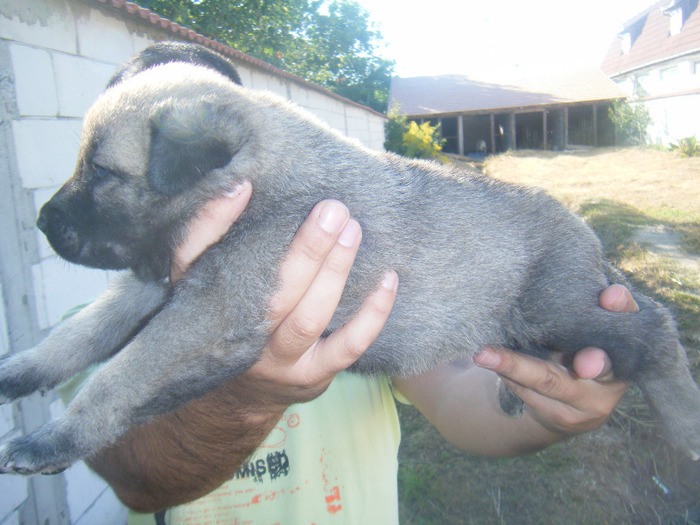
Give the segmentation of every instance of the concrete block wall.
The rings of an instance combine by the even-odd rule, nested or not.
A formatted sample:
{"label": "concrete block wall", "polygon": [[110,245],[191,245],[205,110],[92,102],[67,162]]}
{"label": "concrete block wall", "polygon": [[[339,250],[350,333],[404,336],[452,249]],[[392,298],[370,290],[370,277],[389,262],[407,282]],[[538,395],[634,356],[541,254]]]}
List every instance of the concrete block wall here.
{"label": "concrete block wall", "polygon": [[[73,171],[78,149],[82,117],[120,63],[153,42],[173,38],[173,34],[93,0],[26,0],[0,2],[0,356],[29,348],[41,340],[71,307],[90,301],[102,291],[111,277],[111,273],[79,267],[59,259],[33,224],[39,208]],[[0,525],[39,524],[123,525],[127,514],[110,489],[81,463],[56,476],[27,478],[0,476]],[[245,86],[272,91],[308,109],[332,127],[374,149],[382,149],[384,117],[290,79],[242,62],[237,65]],[[0,439],[31,431],[64,409],[60,401],[52,393],[44,397],[34,395],[13,404],[0,407]]]}

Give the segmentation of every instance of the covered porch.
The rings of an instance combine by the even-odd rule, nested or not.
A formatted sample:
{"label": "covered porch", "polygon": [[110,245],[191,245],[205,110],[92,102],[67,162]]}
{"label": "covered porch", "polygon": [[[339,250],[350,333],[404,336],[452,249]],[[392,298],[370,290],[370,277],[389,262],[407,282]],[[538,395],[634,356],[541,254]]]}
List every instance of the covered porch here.
{"label": "covered porch", "polygon": [[462,155],[494,153],[520,149],[537,149],[561,151],[573,146],[615,146],[614,126],[609,116],[610,102],[603,103],[555,105],[538,108],[523,108],[468,112],[421,118],[421,121],[429,120],[433,126],[439,124],[442,137],[447,140],[443,151]]}

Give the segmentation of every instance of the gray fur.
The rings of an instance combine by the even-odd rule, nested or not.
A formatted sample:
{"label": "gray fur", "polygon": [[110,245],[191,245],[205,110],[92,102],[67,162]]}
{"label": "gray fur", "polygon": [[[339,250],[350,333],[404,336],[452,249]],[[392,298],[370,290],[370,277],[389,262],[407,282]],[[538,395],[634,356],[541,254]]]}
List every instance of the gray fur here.
{"label": "gray fur", "polygon": [[[338,329],[352,315],[386,270],[395,269],[401,278],[397,301],[386,326],[370,349],[352,367],[355,372],[399,376],[421,373],[444,361],[473,353],[487,345],[505,346],[542,357],[556,349],[570,355],[586,346],[600,346],[609,352],[617,378],[636,381],[645,393],[670,441],[691,456],[700,456],[700,393],[692,378],[672,320],[665,309],[633,290],[640,313],[611,313],[598,307],[599,292],[611,283],[625,281],[602,260],[599,242],[587,226],[544,193],[436,164],[371,151],[339,135],[303,111],[272,95],[246,90],[213,71],[196,65],[175,63],[155,66],[116,83],[100,97],[86,117],[76,173],[42,210],[39,222],[57,252],[70,261],[95,267],[133,270],[94,304],[53,332],[39,347],[0,364],[0,393],[6,401],[27,393],[15,378],[36,377],[30,388],[49,388],[89,363],[112,358],[91,378],[59,419],[0,447],[0,471],[24,473],[54,472],[114,442],[133,425],[176,408],[251,367],[267,339],[266,304],[278,287],[277,270],[295,231],[316,203],[330,197],[344,202],[363,226],[363,241],[344,294],[328,330]],[[186,225],[203,203],[247,178],[255,188],[247,210],[225,237],[202,255],[166,299],[164,284],[174,247],[181,241]]]}

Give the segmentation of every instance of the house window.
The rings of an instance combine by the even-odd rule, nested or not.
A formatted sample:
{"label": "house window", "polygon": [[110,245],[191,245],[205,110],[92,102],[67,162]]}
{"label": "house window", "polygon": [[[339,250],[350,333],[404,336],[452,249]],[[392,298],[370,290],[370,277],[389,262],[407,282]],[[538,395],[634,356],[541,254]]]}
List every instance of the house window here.
{"label": "house window", "polygon": [[691,70],[693,75],[700,75],[700,61],[697,61],[693,62]]}
{"label": "house window", "polygon": [[683,9],[679,7],[669,12],[670,20],[670,36],[674,36],[680,34],[683,26]]}
{"label": "house window", "polygon": [[674,80],[678,76],[679,70],[678,65],[670,67],[661,70],[660,74],[660,78],[662,82],[669,82]]}
{"label": "house window", "polygon": [[631,43],[631,34],[629,33],[624,33],[620,35],[621,42],[621,46],[622,54],[625,55],[630,53],[632,41]]}
{"label": "house window", "polygon": [[646,73],[637,76],[634,83],[633,94],[635,98],[645,97],[649,95],[650,75]]}

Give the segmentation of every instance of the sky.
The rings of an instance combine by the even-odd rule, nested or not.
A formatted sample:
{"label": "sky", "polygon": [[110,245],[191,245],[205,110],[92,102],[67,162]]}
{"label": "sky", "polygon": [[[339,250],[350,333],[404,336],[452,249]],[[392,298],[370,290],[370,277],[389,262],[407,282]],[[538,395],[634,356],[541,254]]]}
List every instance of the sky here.
{"label": "sky", "polygon": [[496,1],[422,0],[357,0],[369,12],[371,19],[382,34],[386,46],[380,50],[381,56],[396,60],[395,75],[403,77],[446,74],[474,74],[491,70],[527,69],[561,67],[580,69],[599,66],[613,40],[621,30],[623,23],[657,2],[653,0],[591,0],[581,1],[559,0],[502,0]]}

